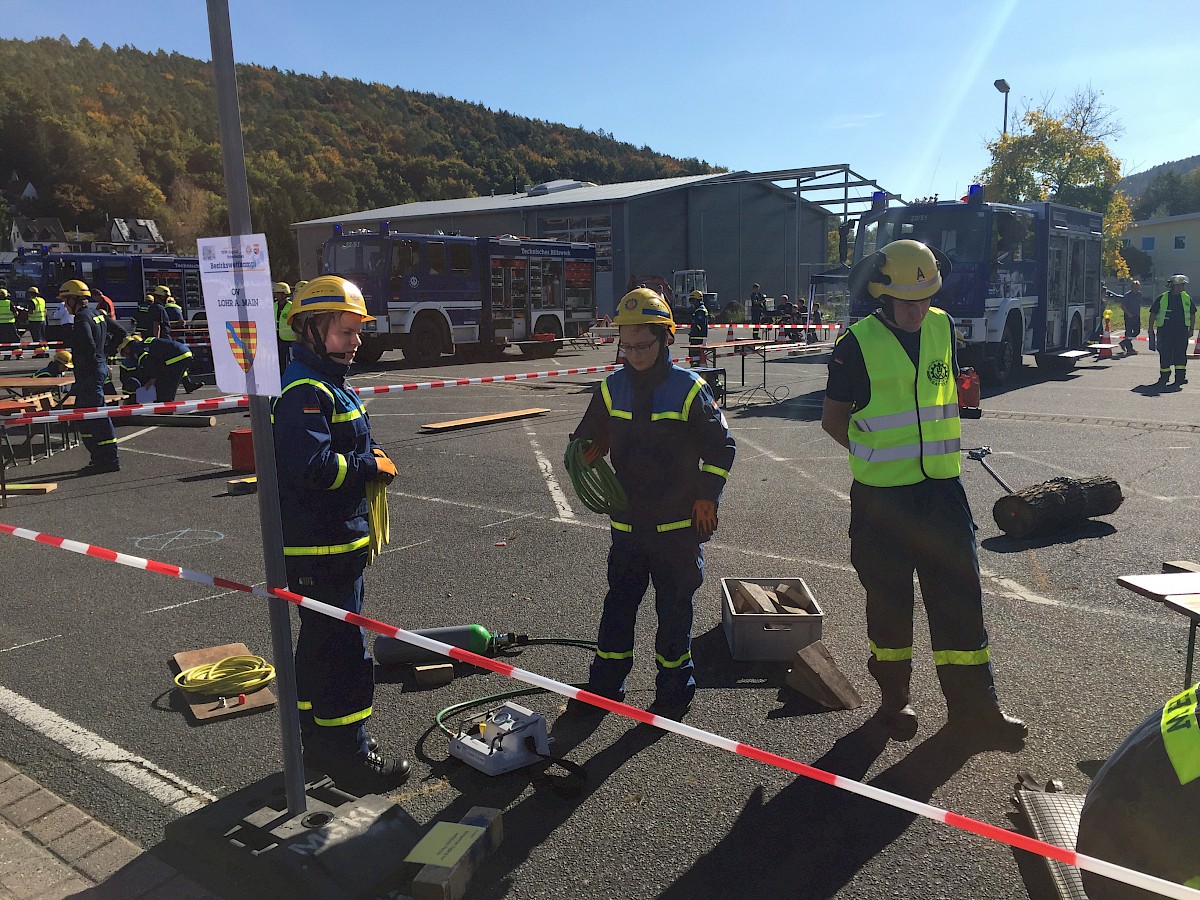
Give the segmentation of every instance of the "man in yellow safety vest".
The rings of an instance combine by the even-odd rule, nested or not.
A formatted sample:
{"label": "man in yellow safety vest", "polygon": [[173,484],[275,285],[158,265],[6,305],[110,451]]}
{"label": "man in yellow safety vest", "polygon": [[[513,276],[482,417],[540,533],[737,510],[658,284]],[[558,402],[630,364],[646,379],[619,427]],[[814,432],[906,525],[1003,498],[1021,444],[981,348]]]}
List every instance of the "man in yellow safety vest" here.
{"label": "man in yellow safety vest", "polygon": [[961,481],[960,432],[953,325],[948,314],[929,305],[951,265],[945,256],[914,240],[898,240],[857,263],[849,278],[851,293],[867,292],[883,308],[853,324],[832,352],[821,427],[848,451],[851,474],[851,560],[865,589],[870,673],[880,685],[882,697],[878,718],[893,740],[910,740],[919,726],[910,698],[915,570],[928,616],[934,660],[947,705],[949,724],[962,735],[1000,747],[1023,742],[1027,725],[1003,712],[997,701],[982,602],[974,522]]}

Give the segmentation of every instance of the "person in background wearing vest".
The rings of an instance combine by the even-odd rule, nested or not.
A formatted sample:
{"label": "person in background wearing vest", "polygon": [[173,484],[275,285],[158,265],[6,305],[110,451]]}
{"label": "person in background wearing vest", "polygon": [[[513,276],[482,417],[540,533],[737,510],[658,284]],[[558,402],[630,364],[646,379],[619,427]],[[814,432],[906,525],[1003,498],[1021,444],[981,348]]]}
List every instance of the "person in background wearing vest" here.
{"label": "person in background wearing vest", "polygon": [[1162,387],[1167,386],[1173,369],[1175,377],[1174,386],[1186,385],[1187,345],[1196,326],[1196,308],[1190,296],[1184,288],[1189,282],[1187,275],[1175,274],[1167,279],[1168,291],[1159,296],[1150,306],[1148,324],[1148,336],[1151,342],[1157,341],[1161,373],[1155,386]]}
{"label": "person in background wearing vest", "polygon": [[[286,282],[275,282],[272,288],[273,297],[277,320],[277,342],[281,374],[288,365],[291,346],[296,341],[297,336],[288,323],[292,307],[291,297],[292,293],[291,287]],[[297,284],[296,293],[298,293],[305,282]]]}
{"label": "person in background wearing vest", "polygon": [[[354,613],[363,612],[364,573],[373,545],[367,510],[387,501],[382,487],[396,478],[397,468],[371,436],[369,419],[356,394],[347,386],[346,375],[360,344],[362,323],[372,320],[359,287],[338,276],[321,276],[296,295],[290,324],[298,336],[292,359],[282,377],[282,393],[273,403],[273,420],[288,587],[295,592]],[[301,625],[295,652],[297,690],[305,766],[328,775],[340,789],[355,794],[382,793],[401,784],[411,771],[407,760],[382,756],[364,727],[373,710],[374,665],[361,628],[303,608],[299,610]]]}
{"label": "person in background wearing vest", "polygon": [[170,328],[181,327],[185,321],[185,316],[184,311],[173,296],[169,287],[166,287],[165,301],[163,306],[167,316]]}
{"label": "person in background wearing vest", "polygon": [[[608,556],[608,583],[587,690],[608,698],[622,700],[633,664],[636,613],[649,584],[653,581],[658,624],[655,643],[656,693],[649,712],[678,720],[687,713],[696,690],[691,649],[694,595],[704,578],[704,544],[717,528],[717,508],[737,451],[735,442],[707,384],[697,373],[674,365],[669,356],[675,328],[669,305],[651,289],[636,289],[620,300],[614,322],[619,328],[619,345],[627,364],[606,378],[571,439],[590,442],[583,453],[589,464],[610,451],[616,477],[628,498],[628,508],[611,519],[611,549]],[[567,715],[600,716],[605,710],[573,698],[567,705]]]}
{"label": "person in background wearing vest", "polygon": [[16,310],[12,303],[8,289],[0,289],[0,344],[18,344],[20,340],[16,325]]}
{"label": "person in background wearing vest", "polygon": [[899,239],[856,264],[849,281],[852,297],[868,292],[883,308],[855,323],[832,350],[821,428],[848,451],[851,473],[851,560],[865,589],[869,671],[881,688],[882,700],[877,718],[893,740],[911,740],[919,724],[910,700],[913,637],[914,569],[918,576],[927,613],[936,670],[947,705],[949,725],[964,736],[1002,748],[1025,741],[1027,725],[1003,712],[997,700],[983,611],[974,522],[962,484],[953,323],[946,313],[929,305],[951,265],[945,257],[916,241]]}
{"label": "person in background wearing vest", "polygon": [[1136,355],[1137,351],[1132,341],[1140,334],[1141,328],[1140,322],[1142,302],[1141,285],[1140,281],[1134,280],[1131,284],[1131,289],[1121,297],[1121,304],[1124,322],[1124,333],[1120,345],[1127,355]]}
{"label": "person in background wearing vest", "polygon": [[[710,316],[709,311],[704,301],[704,295],[700,290],[694,290],[689,296],[695,305],[692,311],[692,321],[689,333],[689,344],[692,348],[705,346],[708,333]],[[703,356],[698,350],[689,350],[689,362],[693,367],[703,364]]]}
{"label": "person in background wearing vest", "polygon": [[[104,385],[109,381],[106,346],[109,339],[123,339],[126,335],[123,327],[103,312],[88,307],[91,291],[85,282],[73,278],[59,288],[58,298],[74,317],[74,329],[71,341],[72,358],[75,368],[74,396],[76,409],[104,408],[105,404]],[[119,471],[120,465],[114,427],[111,418],[86,419],[80,422],[80,433],[91,462],[77,473],[82,476]]]}
{"label": "person in background wearing vest", "polygon": [[28,327],[31,341],[36,345],[34,358],[49,357],[49,349],[46,343],[46,307],[45,300],[40,294],[40,290],[35,286],[30,286],[27,291],[26,300],[28,307]]}
{"label": "person in background wearing vest", "polygon": [[[1200,726],[1197,719],[1197,685],[1193,685],[1147,717],[1104,763],[1091,782],[1080,814],[1076,849],[1081,853],[1200,890]],[[1080,873],[1088,900],[1138,900],[1156,895],[1083,869]]]}

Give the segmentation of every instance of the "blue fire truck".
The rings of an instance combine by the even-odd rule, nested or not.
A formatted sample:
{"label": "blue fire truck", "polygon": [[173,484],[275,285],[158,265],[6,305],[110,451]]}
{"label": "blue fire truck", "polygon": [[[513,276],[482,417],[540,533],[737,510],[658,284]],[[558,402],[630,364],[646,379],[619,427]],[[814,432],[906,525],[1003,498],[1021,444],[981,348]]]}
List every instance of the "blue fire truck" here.
{"label": "blue fire truck", "polygon": [[170,287],[176,300],[185,310],[185,317],[190,317],[189,311],[203,310],[198,258],[193,257],[141,254],[97,253],[63,253],[22,249],[12,262],[12,270],[8,277],[10,291],[19,302],[23,302],[28,286],[37,286],[52,308],[61,283],[73,279],[82,279],[94,290],[98,290],[113,300],[117,319],[131,319],[137,306],[155,286],[164,285]]}
{"label": "blue fire truck", "polygon": [[344,276],[359,286],[376,321],[366,323],[357,359],[370,364],[388,350],[401,349],[406,358],[423,365],[434,362],[444,353],[492,357],[512,343],[529,357],[551,356],[561,348],[562,339],[575,337],[588,330],[595,320],[595,247],[591,244],[521,238],[510,235],[490,237],[396,233],[384,222],[376,232],[359,231],[343,234],[339,226],[323,246],[320,273]]}
{"label": "blue fire truck", "polygon": [[[854,260],[859,260],[894,240],[911,238],[944,251],[954,266],[933,303],[954,317],[958,333],[960,364],[976,366],[985,380],[996,385],[1007,380],[1021,363],[1023,355],[1033,355],[1038,366],[1061,372],[1072,368],[1077,360],[1089,355],[1086,342],[1102,328],[1103,304],[1101,273],[1103,226],[1101,214],[1050,202],[1015,205],[982,202],[982,189],[974,184],[963,201],[920,202],[888,209],[885,195],[876,194],[871,212],[863,216],[857,228]],[[850,298],[850,322],[869,314],[877,303],[864,293]]]}

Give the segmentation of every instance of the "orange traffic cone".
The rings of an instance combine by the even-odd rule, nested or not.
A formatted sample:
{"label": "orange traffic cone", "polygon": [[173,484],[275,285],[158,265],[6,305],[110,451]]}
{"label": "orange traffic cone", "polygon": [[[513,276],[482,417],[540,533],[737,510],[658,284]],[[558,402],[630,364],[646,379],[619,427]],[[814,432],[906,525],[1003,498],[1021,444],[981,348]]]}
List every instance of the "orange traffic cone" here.
{"label": "orange traffic cone", "polygon": [[1108,319],[1106,317],[1101,342],[1098,347],[1097,356],[1098,359],[1109,359],[1113,358],[1111,333]]}

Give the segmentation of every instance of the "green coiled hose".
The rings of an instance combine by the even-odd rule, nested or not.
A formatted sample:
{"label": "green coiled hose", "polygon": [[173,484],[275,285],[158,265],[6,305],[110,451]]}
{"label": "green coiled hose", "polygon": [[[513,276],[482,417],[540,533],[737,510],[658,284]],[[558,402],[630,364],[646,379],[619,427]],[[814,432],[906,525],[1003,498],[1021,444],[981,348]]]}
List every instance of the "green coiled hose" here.
{"label": "green coiled hose", "polygon": [[595,512],[611,516],[625,510],[628,505],[628,499],[612,469],[602,457],[593,464],[589,464],[584,455],[585,440],[574,440],[568,444],[564,457],[564,462],[576,494],[586,507]]}

